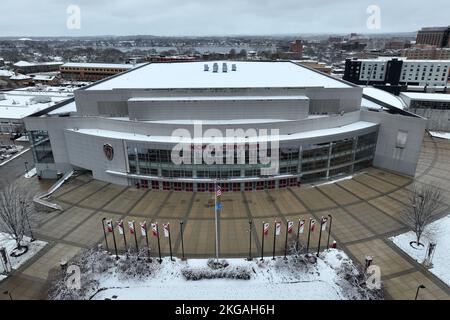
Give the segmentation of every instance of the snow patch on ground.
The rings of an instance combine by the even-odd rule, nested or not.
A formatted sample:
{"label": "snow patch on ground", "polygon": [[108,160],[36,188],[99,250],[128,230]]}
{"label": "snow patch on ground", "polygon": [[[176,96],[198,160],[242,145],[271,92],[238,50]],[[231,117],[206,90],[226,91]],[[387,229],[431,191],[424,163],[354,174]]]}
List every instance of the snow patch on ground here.
{"label": "snow patch on ground", "polygon": [[[8,258],[13,270],[17,269],[36,254],[48,243],[43,241],[37,240],[30,242],[30,238],[25,236],[23,239],[22,244],[29,247],[28,251],[24,254],[18,257],[14,257],[10,256],[11,251],[16,248],[16,244],[15,240],[13,240],[9,234],[0,232],[0,247],[5,247],[8,254]],[[0,281],[6,278],[5,271],[2,263],[0,263]]]}
{"label": "snow patch on ground", "polygon": [[450,132],[433,131],[429,131],[431,135],[432,136],[438,138],[450,140]]}
{"label": "snow patch on ground", "polygon": [[450,272],[449,268],[450,264],[450,215],[447,216],[432,223],[425,229],[426,234],[422,236],[420,241],[425,245],[417,249],[410,246],[410,242],[416,240],[415,235],[412,231],[390,238],[397,246],[414,259],[421,263],[423,262],[426,256],[429,243],[432,241],[436,243],[435,253],[432,261],[433,266],[428,270],[450,286]]}
{"label": "snow patch on ground", "polygon": [[340,182],[347,180],[349,180],[353,179],[354,176],[352,175],[348,176],[345,176],[347,177],[339,178],[331,181],[323,182],[325,183],[314,184],[315,187],[320,186],[332,184]]}
{"label": "snow patch on ground", "polygon": [[34,177],[37,173],[37,172],[36,168],[33,168],[24,175],[25,178],[30,178]]}
{"label": "snow patch on ground", "polygon": [[204,300],[217,299],[227,300],[231,299],[246,300],[320,299],[333,300],[342,300],[354,298],[354,291],[349,295],[350,291],[339,271],[344,263],[352,263],[346,254],[339,250],[331,249],[321,254],[316,264],[310,264],[307,270],[298,271],[293,264],[290,257],[287,261],[278,256],[276,260],[266,259],[263,263],[256,259],[248,262],[244,259],[226,259],[230,267],[239,267],[249,269],[251,276],[251,280],[215,279],[188,281],[183,277],[182,270],[196,268],[207,268],[207,259],[190,259],[186,261],[165,259],[161,265],[156,263],[155,271],[152,276],[140,281],[134,279],[128,280],[120,279],[116,272],[110,272],[102,273],[98,278],[100,290],[92,298],[97,300],[112,299],[126,300],[131,299],[143,300],[148,299],[178,299],[183,300],[200,299]]}

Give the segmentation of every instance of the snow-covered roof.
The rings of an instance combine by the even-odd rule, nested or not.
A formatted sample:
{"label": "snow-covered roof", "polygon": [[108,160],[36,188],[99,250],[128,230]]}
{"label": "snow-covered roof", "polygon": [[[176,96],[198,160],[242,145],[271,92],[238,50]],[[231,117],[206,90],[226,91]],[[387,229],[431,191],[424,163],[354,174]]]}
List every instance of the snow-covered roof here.
{"label": "snow-covered roof", "polygon": [[10,80],[27,80],[31,79],[31,77],[26,75],[19,74],[15,74],[10,77]]}
{"label": "snow-covered roof", "polygon": [[8,78],[14,75],[14,72],[7,70],[0,70],[0,77],[8,77]]}
{"label": "snow-covered roof", "polygon": [[390,105],[397,108],[402,109],[407,108],[406,104],[401,98],[383,90],[374,88],[372,87],[364,87],[363,90],[363,95],[365,95],[372,98]]}
{"label": "snow-covered roof", "polygon": [[363,121],[359,121],[351,124],[338,127],[300,132],[286,135],[249,137],[248,139],[241,139],[233,137],[227,137],[219,138],[215,137],[209,138],[194,138],[163,136],[155,136],[98,129],[66,129],[69,131],[76,132],[82,134],[107,138],[120,139],[145,142],[168,143],[230,143],[243,142],[254,143],[262,141],[273,141],[277,140],[282,141],[286,141],[306,139],[321,137],[333,136],[339,134],[347,133],[370,128],[376,128],[379,124]]}
{"label": "snow-covered roof", "polygon": [[[291,62],[263,62],[241,61],[208,61],[210,62],[153,63],[102,82],[87,89],[88,90],[105,90],[130,88],[145,89],[196,88],[240,88],[303,87],[347,88],[351,87],[346,83]],[[213,63],[218,63],[219,68],[218,72],[213,72]],[[222,63],[227,63],[227,72],[222,72]],[[204,64],[209,64],[209,71],[204,71]],[[232,64],[236,64],[237,70],[232,72]]]}
{"label": "snow-covered roof", "polygon": [[30,92],[18,90],[12,90],[14,91],[0,92],[0,118],[5,119],[21,119],[48,108],[70,97],[68,94],[57,94],[50,92]]}
{"label": "snow-covered roof", "polygon": [[51,81],[55,79],[55,76],[53,75],[35,75],[33,78],[33,80],[38,81]]}
{"label": "snow-covered roof", "polygon": [[61,107],[49,112],[48,115],[55,115],[62,114],[73,113],[77,111],[75,101],[71,101],[73,102],[67,103],[62,106]]}
{"label": "snow-covered roof", "polygon": [[29,67],[34,66],[51,65],[61,65],[64,63],[60,62],[32,62],[32,63],[25,61],[20,61],[16,63],[15,62],[14,66],[19,67]]}
{"label": "snow-covered roof", "polygon": [[136,67],[136,65],[130,64],[117,64],[97,63],[84,63],[70,62],[62,65],[62,67],[81,68],[96,68],[119,69],[117,68],[124,69],[131,69],[135,67]]}
{"label": "snow-covered roof", "polygon": [[402,95],[400,96],[404,96],[412,100],[437,101],[450,101],[450,94],[436,93],[424,93],[408,92],[404,92],[400,94]]}

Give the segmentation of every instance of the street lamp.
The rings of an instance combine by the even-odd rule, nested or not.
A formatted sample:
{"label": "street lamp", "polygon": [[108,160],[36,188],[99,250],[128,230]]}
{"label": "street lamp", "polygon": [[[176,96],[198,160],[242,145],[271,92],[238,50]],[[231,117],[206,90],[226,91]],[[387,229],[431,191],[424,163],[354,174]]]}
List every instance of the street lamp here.
{"label": "street lamp", "polygon": [[414,301],[415,300],[417,300],[420,288],[421,289],[425,289],[426,287],[422,284],[418,286],[415,297]]}
{"label": "street lamp", "polygon": [[11,301],[13,300],[11,293],[12,292],[10,292],[7,290],[3,292],[3,294],[8,295]]}
{"label": "street lamp", "polygon": [[26,161],[24,162],[25,168],[25,174],[29,173],[28,172],[28,168],[27,164],[28,166],[28,161]]}

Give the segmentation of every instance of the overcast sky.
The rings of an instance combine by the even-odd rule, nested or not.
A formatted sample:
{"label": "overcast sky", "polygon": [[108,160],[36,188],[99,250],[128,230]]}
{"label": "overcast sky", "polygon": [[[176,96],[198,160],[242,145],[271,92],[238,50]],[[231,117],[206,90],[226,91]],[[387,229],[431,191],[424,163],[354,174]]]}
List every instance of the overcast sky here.
{"label": "overcast sky", "polygon": [[[254,35],[310,33],[348,33],[352,32],[367,33],[407,32],[416,31],[424,26],[441,26],[450,25],[450,0],[444,0],[303,0],[83,0],[0,0],[0,36],[77,36],[100,35],[134,35],[138,34],[155,35],[231,35],[243,34]],[[366,12],[369,5],[378,5],[381,15],[380,29],[368,29],[366,23],[369,16]],[[80,29],[68,29],[67,22],[69,15],[66,10],[71,5],[78,5],[81,12]]]}

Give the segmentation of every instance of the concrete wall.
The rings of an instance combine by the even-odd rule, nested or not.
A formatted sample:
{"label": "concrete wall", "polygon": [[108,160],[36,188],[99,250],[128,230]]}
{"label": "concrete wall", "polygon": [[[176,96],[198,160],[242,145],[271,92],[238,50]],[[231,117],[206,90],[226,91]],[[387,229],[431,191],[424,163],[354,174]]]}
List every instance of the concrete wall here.
{"label": "concrete wall", "polygon": [[136,100],[128,102],[129,118],[139,120],[161,120],[180,119],[199,120],[218,119],[222,120],[243,119],[286,119],[293,120],[307,118],[309,110],[309,98],[305,98],[280,100],[244,100],[246,98],[236,97],[236,100],[215,100],[211,96],[211,100],[191,101],[182,100],[176,101],[171,100],[161,101]]}
{"label": "concrete wall", "polygon": [[[99,180],[106,181],[113,183],[126,185],[127,183],[126,179],[110,175],[106,173],[106,170],[110,170],[122,172],[127,172],[127,162],[126,149],[123,140],[119,139],[112,139],[81,134],[76,132],[68,131],[64,131],[64,134],[67,146],[69,162],[71,164],[92,171],[94,178]],[[110,162],[105,155],[103,148],[106,143],[113,147],[114,153],[113,159]]]}
{"label": "concrete wall", "polygon": [[[414,176],[420,154],[425,129],[427,124],[427,120],[422,118],[409,117],[381,112],[361,111],[361,120],[378,123],[380,124],[377,146],[374,162],[374,166],[394,171],[408,175]],[[397,140],[399,131],[405,132],[407,135],[406,145],[402,148],[397,147]]]}
{"label": "concrete wall", "polygon": [[[126,102],[132,98],[161,97],[179,97],[198,96],[202,97],[207,96],[213,97],[218,96],[235,96],[239,97],[252,96],[305,96],[312,100],[310,104],[315,107],[309,112],[314,113],[321,113],[325,112],[332,113],[349,112],[359,110],[361,101],[362,88],[358,87],[340,88],[331,88],[314,87],[310,88],[238,88],[194,89],[123,89],[101,90],[79,90],[75,91],[75,97],[78,113],[82,115],[89,115],[94,116],[98,115],[115,116],[119,113],[123,113],[123,105],[119,102]],[[105,113],[107,104],[111,102],[111,114]],[[99,102],[102,107],[99,111]],[[179,115],[174,119],[179,119]]]}

